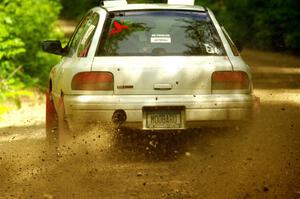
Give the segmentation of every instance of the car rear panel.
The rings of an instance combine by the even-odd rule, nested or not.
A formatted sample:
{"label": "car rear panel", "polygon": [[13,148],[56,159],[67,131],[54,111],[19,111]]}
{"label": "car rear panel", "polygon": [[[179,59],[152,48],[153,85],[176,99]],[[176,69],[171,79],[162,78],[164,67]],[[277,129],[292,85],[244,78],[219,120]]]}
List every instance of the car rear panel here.
{"label": "car rear panel", "polygon": [[211,76],[214,71],[220,70],[231,71],[232,67],[226,56],[196,57],[184,57],[170,56],[168,57],[95,57],[92,67],[92,71],[107,71],[112,73],[114,77],[114,94],[117,95],[174,95],[186,95],[209,94],[211,93]]}
{"label": "car rear panel", "polygon": [[[183,129],[214,125],[216,124],[224,126],[231,124],[231,122],[249,119],[252,115],[253,96],[244,94],[226,95],[221,95],[138,95],[65,95],[64,99],[66,111],[66,117],[71,127],[79,125],[83,123],[98,122],[111,122],[113,114],[117,110],[124,110],[126,114],[126,122],[122,125],[146,130],[158,129],[156,128],[150,128],[145,125],[147,119],[146,114],[153,110],[160,111],[179,110],[181,113],[181,117],[183,117],[182,126],[177,127],[171,126],[165,128],[168,129]],[[163,130],[160,125],[158,130]]]}

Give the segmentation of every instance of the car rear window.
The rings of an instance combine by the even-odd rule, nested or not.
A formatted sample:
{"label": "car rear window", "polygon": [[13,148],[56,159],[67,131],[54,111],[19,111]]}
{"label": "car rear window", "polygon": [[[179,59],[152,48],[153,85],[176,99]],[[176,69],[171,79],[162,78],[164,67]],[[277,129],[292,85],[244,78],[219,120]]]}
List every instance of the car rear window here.
{"label": "car rear window", "polygon": [[114,13],[114,16],[108,24],[97,53],[98,56],[164,56],[168,55],[193,56],[209,55],[220,56],[224,55],[225,51],[220,38],[216,30],[207,13],[203,12],[179,11],[174,11],[166,10],[164,11],[138,11],[118,12]]}

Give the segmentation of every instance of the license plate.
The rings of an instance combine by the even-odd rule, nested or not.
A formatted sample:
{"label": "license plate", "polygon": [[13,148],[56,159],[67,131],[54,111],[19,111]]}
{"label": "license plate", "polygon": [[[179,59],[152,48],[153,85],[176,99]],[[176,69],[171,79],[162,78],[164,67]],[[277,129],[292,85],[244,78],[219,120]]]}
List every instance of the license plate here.
{"label": "license plate", "polygon": [[145,116],[146,114],[146,128],[149,129],[179,129],[183,128],[183,120],[182,111],[180,110],[150,110],[152,111],[147,110]]}

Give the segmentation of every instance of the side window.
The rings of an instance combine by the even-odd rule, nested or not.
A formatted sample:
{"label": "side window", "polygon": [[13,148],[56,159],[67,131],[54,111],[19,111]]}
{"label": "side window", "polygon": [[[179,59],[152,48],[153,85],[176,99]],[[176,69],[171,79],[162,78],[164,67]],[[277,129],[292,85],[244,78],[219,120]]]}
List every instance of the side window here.
{"label": "side window", "polygon": [[68,56],[72,56],[76,51],[79,43],[82,36],[82,34],[86,26],[86,25],[92,14],[93,13],[90,13],[84,17],[81,21],[78,27],[77,27],[76,31],[73,35],[68,45]]}
{"label": "side window", "polygon": [[80,57],[86,57],[88,53],[92,40],[93,37],[99,20],[99,15],[96,13],[95,13],[91,15],[91,16],[87,21],[87,22],[82,32],[80,39],[81,39],[79,44],[77,56]]}

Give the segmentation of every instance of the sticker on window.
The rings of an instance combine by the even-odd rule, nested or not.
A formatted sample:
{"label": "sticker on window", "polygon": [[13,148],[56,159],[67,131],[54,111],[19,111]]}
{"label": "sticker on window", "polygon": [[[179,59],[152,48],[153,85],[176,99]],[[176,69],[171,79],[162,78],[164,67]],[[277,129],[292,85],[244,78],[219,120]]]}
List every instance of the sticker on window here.
{"label": "sticker on window", "polygon": [[84,45],[88,39],[95,28],[95,25],[90,25],[90,26],[86,32],[81,42],[82,45]]}
{"label": "sticker on window", "polygon": [[151,37],[151,43],[171,43],[171,38],[169,34],[152,34]]}
{"label": "sticker on window", "polygon": [[220,54],[220,50],[217,48],[208,44],[204,44],[205,48],[206,48],[206,52],[209,54]]}

